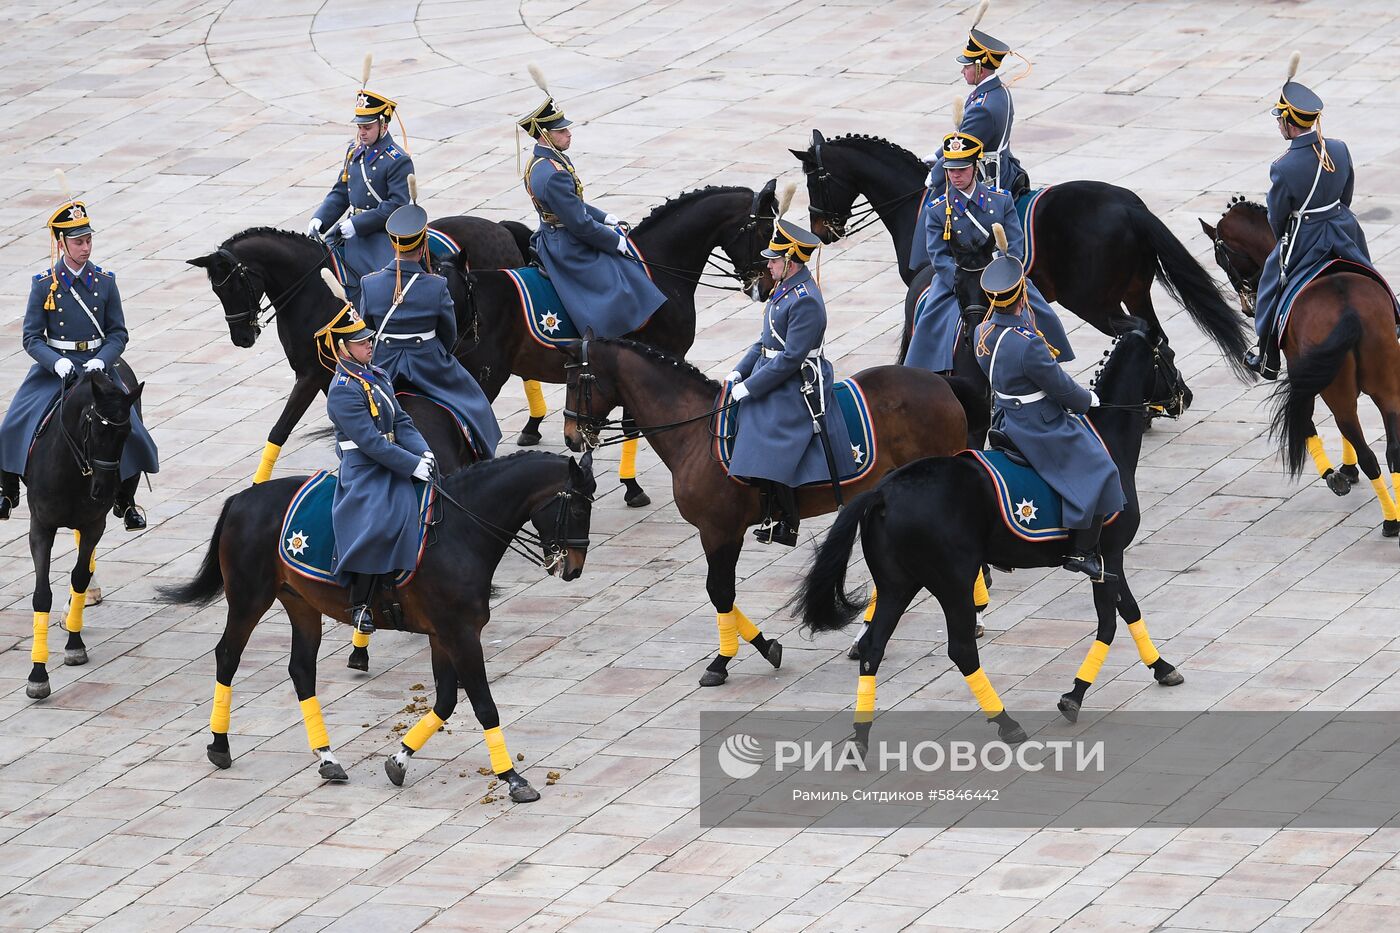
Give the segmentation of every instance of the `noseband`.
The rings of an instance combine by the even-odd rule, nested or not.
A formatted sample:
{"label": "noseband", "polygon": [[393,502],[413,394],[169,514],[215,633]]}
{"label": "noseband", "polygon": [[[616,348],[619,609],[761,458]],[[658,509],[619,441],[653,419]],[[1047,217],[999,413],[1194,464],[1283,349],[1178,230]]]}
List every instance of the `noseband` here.
{"label": "noseband", "polygon": [[[1160,342],[1152,346],[1152,367],[1154,387],[1159,377],[1171,384],[1170,396],[1164,399],[1149,399],[1141,403],[1131,404],[1101,403],[1097,408],[1109,410],[1137,411],[1149,420],[1161,417],[1176,419],[1186,410],[1185,399],[1186,387],[1178,369],[1162,355]],[[1090,389],[1097,389],[1104,369],[1122,337],[1114,337],[1112,348],[1105,351],[1089,383]]]}
{"label": "noseband", "polygon": [[117,421],[106,418],[97,412],[95,399],[84,407],[79,416],[78,433],[76,439],[68,428],[63,416],[67,402],[79,383],[75,382],[72,387],[62,392],[57,417],[61,435],[83,477],[91,477],[96,472],[115,472],[119,466],[119,459],[103,460],[91,454],[93,424],[100,424],[104,427],[122,428],[130,425],[130,413],[125,420]]}
{"label": "noseband", "polygon": [[229,325],[248,324],[253,329],[255,342],[264,327],[276,318],[278,311],[277,306],[291,296],[322,268],[323,263],[318,263],[305,272],[288,288],[274,298],[268,297],[260,283],[255,286],[254,280],[256,273],[227,247],[220,247],[215,254],[230,264],[230,272],[221,280],[212,282],[216,293],[233,279],[238,278],[244,308],[238,311],[224,313],[225,320]]}
{"label": "noseband", "polygon": [[1244,254],[1227,243],[1221,235],[1218,225],[1213,242],[1216,262],[1226,274],[1229,281],[1239,297],[1244,311],[1252,316],[1257,298],[1257,292],[1262,273],[1262,267],[1254,275],[1247,277],[1238,271],[1236,259],[1249,259]]}

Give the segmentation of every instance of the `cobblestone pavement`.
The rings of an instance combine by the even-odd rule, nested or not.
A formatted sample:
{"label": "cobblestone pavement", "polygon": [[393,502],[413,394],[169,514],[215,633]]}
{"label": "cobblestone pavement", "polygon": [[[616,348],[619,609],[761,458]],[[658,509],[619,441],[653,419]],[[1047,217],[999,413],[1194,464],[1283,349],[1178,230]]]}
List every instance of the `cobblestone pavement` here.
{"label": "cobblestone pavement", "polygon": [[[376,634],[370,677],[345,670],[346,628],[327,626],[319,692],[349,786],[320,786],[286,672],[289,632],[279,613],[256,631],[234,685],[233,769],[216,773],[203,755],[222,604],[197,612],[156,602],[154,587],[192,575],[225,495],[244,487],[292,380],[274,339],[234,349],[204,275],[184,263],[245,226],[302,228],[338,166],[363,52],[376,52],[374,86],[401,101],[429,211],[533,220],[516,175],[512,118],[536,100],[525,65],[540,62],[577,127],[575,151],[592,200],[629,219],[686,188],[800,177],[788,147],[802,148],[810,130],[878,133],[925,152],[943,131],[972,4],[901,0],[422,0],[83,0],[25,3],[0,4],[0,93],[9,130],[0,145],[0,281],[6,398],[28,368],[18,340],[29,274],[43,267],[55,166],[67,169],[95,215],[98,262],[118,272],[163,470],[145,493],[152,527],[133,537],[109,526],[97,573],[108,600],[88,614],[89,666],[53,669],[54,697],[37,705],[25,698],[32,579],[23,516],[0,529],[0,929],[641,930],[663,926],[759,930],[1010,929],[1381,930],[1400,906],[1399,833],[1354,831],[704,830],[697,817],[696,713],[705,707],[848,709],[855,680],[841,637],[802,640],[781,608],[811,550],[747,549],[740,562],[740,605],[788,650],[780,672],[747,650],[725,689],[701,692],[695,681],[716,640],[698,539],[671,505],[667,470],[644,449],[641,478],[656,504],[629,511],[616,494],[599,502],[586,575],[567,585],[512,559],[504,564],[486,650],[511,748],[545,796],[532,806],[486,802],[485,748],[466,704],[393,789],[382,772],[414,685],[430,679],[426,645],[416,636]],[[1196,398],[1192,411],[1148,435],[1139,480],[1146,515],[1128,567],[1158,643],[1188,679],[1172,693],[1154,686],[1121,643],[1088,700],[1099,709],[1395,709],[1400,700],[1397,555],[1363,486],[1345,499],[1284,475],[1266,435],[1266,389],[1241,387],[1165,293],[1157,300]],[[1400,147],[1389,112],[1400,99],[1399,22],[1393,2],[997,1],[986,27],[1021,47],[1036,65],[1017,88],[1016,150],[1037,183],[1092,177],[1134,188],[1204,262],[1210,251],[1196,218],[1216,219],[1233,193],[1263,197],[1269,160],[1283,148],[1266,111],[1293,47],[1304,53],[1303,77],[1327,99],[1327,133],[1347,140],[1358,161],[1357,206],[1382,271],[1399,275]],[[1011,708],[1050,709],[1092,639],[1090,590],[1061,572],[998,574],[982,657]],[[888,237],[878,228],[825,251],[830,353],[844,374],[893,358],[903,295]],[[881,708],[970,708],[965,685],[946,659],[938,610],[921,602],[906,616],[881,675]],[[757,331],[757,305],[704,293],[693,361],[720,375]],[[320,410],[286,447],[278,476],[332,465]],[[509,437],[526,417],[518,380],[496,404]],[[1105,343],[1079,324],[1081,375]],[[547,423],[546,443],[560,445],[558,416]]]}

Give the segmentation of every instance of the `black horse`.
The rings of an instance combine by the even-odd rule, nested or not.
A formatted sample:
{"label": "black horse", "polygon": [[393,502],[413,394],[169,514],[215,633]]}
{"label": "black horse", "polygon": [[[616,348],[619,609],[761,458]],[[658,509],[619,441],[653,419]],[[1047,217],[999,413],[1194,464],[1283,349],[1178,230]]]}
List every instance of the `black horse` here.
{"label": "black horse", "polygon": [[[268,480],[281,449],[317,394],[327,391],[331,374],[319,360],[314,335],[345,304],[327,289],[318,272],[331,266],[330,255],[323,240],[264,226],[242,231],[225,240],[215,252],[187,260],[189,264],[206,270],[212,289],[221,302],[232,342],[239,347],[252,348],[266,325],[275,319],[278,323],[278,337],[297,380],[271,433],[253,482]],[[528,228],[516,222],[498,223],[471,216],[454,216],[433,221],[432,228],[451,236],[462,248],[461,261],[474,268],[507,268],[523,264],[529,236]]]}
{"label": "black horse", "polygon": [[[880,597],[868,632],[859,642],[861,683],[857,703],[857,742],[866,744],[873,709],[875,678],[887,644],[902,614],[918,593],[927,588],[939,602],[947,622],[948,653],[1004,742],[1023,741],[1025,732],[1007,712],[980,666],[974,631],[976,616],[971,595],[972,583],[984,561],[1005,568],[1059,567],[1065,557],[1065,541],[1028,543],[1005,530],[994,488],[982,467],[967,456],[927,458],[894,470],[873,490],[854,499],[837,518],[792,603],[810,632],[844,629],[867,603],[844,591],[847,565],[858,534]],[[1184,679],[1154,648],[1124,573],[1123,554],[1139,527],[1140,515],[1135,479],[1145,418],[1157,411],[1173,417],[1181,414],[1181,376],[1160,350],[1160,340],[1139,329],[1120,334],[1095,383],[1103,404],[1089,415],[1117,465],[1128,504],[1118,518],[1104,528],[1101,544],[1105,567],[1117,580],[1092,585],[1098,620],[1097,639],[1058,708],[1071,721],[1076,720],[1086,692],[1100,669],[1116,630],[1115,611],[1123,616],[1142,658],[1160,685],[1175,686]]]}
{"label": "black horse", "polygon": [[52,546],[59,527],[75,529],[79,548],[71,578],[71,598],[65,624],[68,635],[63,663],[80,666],[88,660],[81,632],[87,591],[95,566],[95,553],[120,486],[119,467],[122,451],[131,430],[131,413],[139,401],[143,389],[124,362],[118,364],[118,377],[137,388],[129,392],[100,370],[65,384],[54,412],[41,427],[29,456],[24,479],[29,495],[29,544],[35,572],[32,663],[25,694],[32,699],[43,699],[52,693],[47,669],[49,616],[53,601],[49,578]]}
{"label": "black horse", "polygon": [[[515,769],[500,732],[500,720],[488,683],[480,634],[490,617],[491,580],[508,547],[529,553],[522,544],[539,546],[538,564],[567,580],[577,579],[584,568],[595,484],[587,461],[542,452],[525,452],[473,465],[441,480],[436,523],[429,530],[430,542],[412,579],[397,591],[403,617],[397,621],[382,614],[379,626],[428,635],[437,697],[432,711],[404,736],[400,752],[385,761],[386,771],[395,786],[403,783],[408,760],[454,712],[459,684],[465,689],[484,732],[495,776],[508,785],[512,801],[534,801],[540,796]],[[337,782],[348,778],[333,754],[316,696],[315,671],[324,615],[349,625],[346,589],[304,577],[289,569],[276,555],[281,526],[291,499],[307,477],[288,477],[250,487],[226,500],[202,565],[194,581],[161,589],[163,597],[175,603],[206,604],[222,594],[228,602],[227,626],[216,648],[216,686],[208,758],[219,769],[233,764],[228,742],[232,682],[243,651],[255,626],[276,600],[281,602],[292,624],[290,671],[321,777]],[[535,531],[521,531],[528,522]]]}
{"label": "black horse", "polygon": [[[1034,257],[1028,274],[1047,301],[1056,301],[1105,334],[1113,335],[1131,326],[1130,316],[1146,320],[1154,336],[1163,334],[1149,291],[1157,277],[1243,379],[1249,379],[1241,361],[1251,339],[1239,315],[1228,306],[1208,273],[1133,191],[1096,181],[1074,181],[1047,187],[1035,205],[1026,239],[1034,238]],[[862,211],[883,221],[894,240],[902,279],[912,284],[915,273],[909,266],[911,246],[920,222],[928,168],[916,155],[885,139],[863,135],[848,135],[827,140],[816,130],[806,151],[790,150],[802,163],[807,179],[812,229],[826,242],[833,242],[865,225],[849,226],[856,200],[864,196],[870,205]],[[906,315],[906,341],[911,319]]]}

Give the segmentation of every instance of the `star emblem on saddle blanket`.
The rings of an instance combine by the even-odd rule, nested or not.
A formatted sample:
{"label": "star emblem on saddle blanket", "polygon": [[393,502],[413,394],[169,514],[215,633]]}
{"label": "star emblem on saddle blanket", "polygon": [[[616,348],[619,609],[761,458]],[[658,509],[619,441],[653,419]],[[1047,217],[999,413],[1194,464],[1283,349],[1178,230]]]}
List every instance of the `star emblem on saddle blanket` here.
{"label": "star emblem on saddle blanket", "polygon": [[548,312],[540,316],[540,326],[543,331],[552,335],[560,329],[560,318],[554,312]]}
{"label": "star emblem on saddle blanket", "polygon": [[1023,500],[1016,504],[1015,516],[1017,520],[1028,526],[1034,521],[1038,513],[1038,509],[1033,500]]}
{"label": "star emblem on saddle blanket", "polygon": [[301,531],[293,531],[291,535],[286,541],[286,545],[288,552],[295,556],[301,556],[305,551],[309,545],[309,536]]}
{"label": "star emblem on saddle blanket", "polygon": [[851,447],[854,462],[859,465],[864,463],[865,455],[860,445],[852,444]]}

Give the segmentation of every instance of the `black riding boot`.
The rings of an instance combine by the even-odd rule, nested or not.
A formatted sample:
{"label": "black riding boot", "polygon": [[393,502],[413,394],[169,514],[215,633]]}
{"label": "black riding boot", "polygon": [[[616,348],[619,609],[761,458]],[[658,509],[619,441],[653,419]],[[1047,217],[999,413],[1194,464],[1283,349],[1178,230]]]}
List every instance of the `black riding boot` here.
{"label": "black riding boot", "polygon": [[753,532],[758,541],[765,543],[777,543],[791,547],[796,546],[798,539],[797,534],[799,519],[794,490],[789,486],[771,481],[764,481],[764,494],[767,505],[765,522]]}
{"label": "black riding boot", "polygon": [[0,520],[8,520],[11,514],[11,510],[18,506],[20,494],[19,490],[20,475],[6,471],[0,473]]}
{"label": "black riding boot", "polygon": [[358,573],[351,574],[350,589],[350,610],[351,622],[357,631],[367,635],[374,633],[373,615],[369,604],[377,578],[376,574]]}
{"label": "black riding boot", "polygon": [[123,519],[125,530],[132,532],[145,529],[147,525],[143,509],[135,504],[135,495],[142,475],[138,473],[122,482],[117,496],[114,502],[113,514]]}
{"label": "black riding boot", "polygon": [[1116,580],[1116,576],[1105,571],[1101,557],[1097,551],[1105,516],[1097,515],[1087,529],[1072,529],[1070,541],[1071,548],[1062,565],[1064,569],[1083,573],[1100,583]]}

